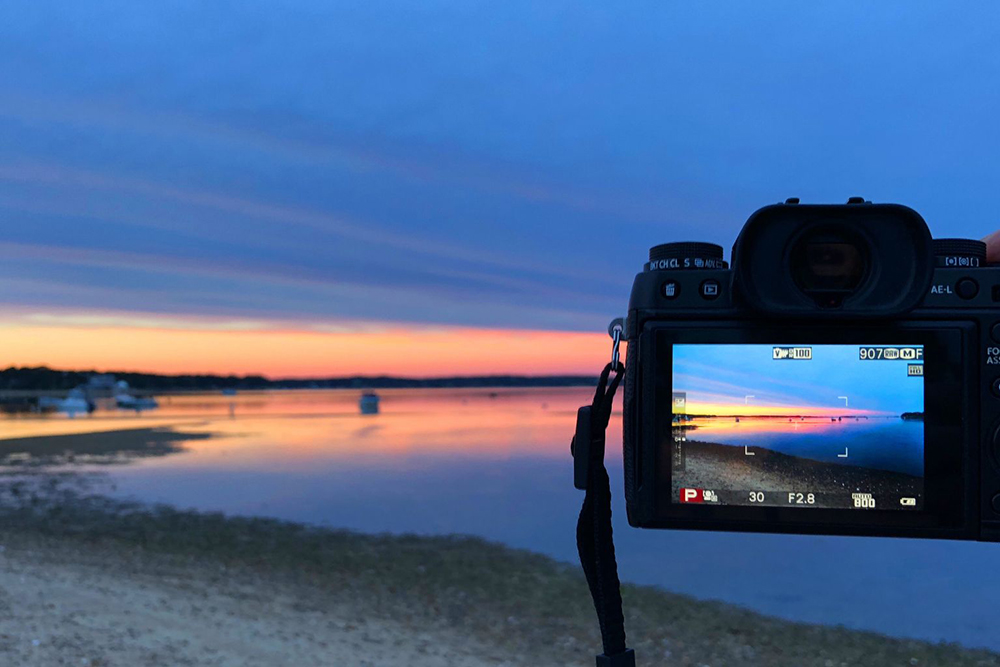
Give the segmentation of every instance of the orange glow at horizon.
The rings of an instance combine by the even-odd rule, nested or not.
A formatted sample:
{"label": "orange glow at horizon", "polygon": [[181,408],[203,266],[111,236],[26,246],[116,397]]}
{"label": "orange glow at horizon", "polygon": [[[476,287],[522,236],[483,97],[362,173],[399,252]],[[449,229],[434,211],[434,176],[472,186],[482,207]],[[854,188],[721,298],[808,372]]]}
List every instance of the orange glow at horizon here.
{"label": "orange glow at horizon", "polygon": [[803,405],[748,405],[741,403],[725,403],[688,401],[686,407],[686,413],[693,415],[726,416],[814,416],[833,417],[853,415],[886,415],[890,413],[846,407],[822,407]]}
{"label": "orange glow at horizon", "polygon": [[449,327],[428,328],[393,326],[357,331],[316,331],[291,328],[235,330],[144,326],[9,323],[0,325],[0,366],[46,366],[62,370],[132,371],[168,374],[260,374],[274,378],[386,375],[420,377],[475,375],[549,375],[568,374],[597,375],[611,351],[607,334]]}

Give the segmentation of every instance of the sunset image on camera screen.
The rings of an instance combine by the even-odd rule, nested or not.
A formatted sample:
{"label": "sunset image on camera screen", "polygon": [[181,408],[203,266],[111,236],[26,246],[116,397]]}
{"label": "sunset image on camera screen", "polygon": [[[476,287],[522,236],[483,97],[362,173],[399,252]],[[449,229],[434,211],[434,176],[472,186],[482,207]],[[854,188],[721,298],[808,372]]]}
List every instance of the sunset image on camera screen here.
{"label": "sunset image on camera screen", "polygon": [[924,486],[924,349],[922,345],[764,344],[674,344],[673,353],[671,475],[672,501],[685,504],[912,510],[922,507]]}

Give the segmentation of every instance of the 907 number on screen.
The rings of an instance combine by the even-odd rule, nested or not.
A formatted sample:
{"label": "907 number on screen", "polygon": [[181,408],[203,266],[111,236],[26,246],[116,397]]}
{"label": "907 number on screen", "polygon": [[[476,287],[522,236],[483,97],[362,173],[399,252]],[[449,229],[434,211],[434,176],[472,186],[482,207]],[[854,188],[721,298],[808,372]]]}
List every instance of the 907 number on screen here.
{"label": "907 number on screen", "polygon": [[895,360],[918,361],[923,360],[923,349],[919,347],[869,347],[859,347],[859,360]]}

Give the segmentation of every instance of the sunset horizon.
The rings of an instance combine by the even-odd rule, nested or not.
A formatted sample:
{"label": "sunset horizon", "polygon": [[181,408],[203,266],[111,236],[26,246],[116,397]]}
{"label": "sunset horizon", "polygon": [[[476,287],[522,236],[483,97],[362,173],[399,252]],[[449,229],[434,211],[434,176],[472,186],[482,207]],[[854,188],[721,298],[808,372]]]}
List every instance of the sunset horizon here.
{"label": "sunset horizon", "polygon": [[498,375],[537,376],[598,374],[611,347],[607,334],[542,330],[510,329],[375,322],[319,323],[216,318],[164,317],[145,313],[96,315],[23,313],[20,317],[0,320],[0,367],[45,367],[62,371],[132,372],[171,375],[258,375],[273,379],[307,379],[325,377],[387,376],[422,378]]}

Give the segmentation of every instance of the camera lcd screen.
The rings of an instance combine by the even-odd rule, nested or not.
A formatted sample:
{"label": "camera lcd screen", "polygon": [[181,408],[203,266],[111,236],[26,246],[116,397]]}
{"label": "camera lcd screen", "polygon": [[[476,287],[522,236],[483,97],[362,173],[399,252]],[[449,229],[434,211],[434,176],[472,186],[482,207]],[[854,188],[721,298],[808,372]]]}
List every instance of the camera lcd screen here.
{"label": "camera lcd screen", "polygon": [[924,505],[924,345],[792,344],[674,344],[672,349],[671,490],[673,502],[684,504],[916,511]]}

